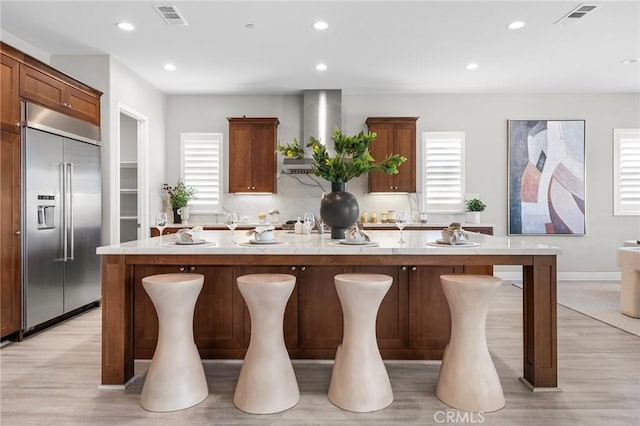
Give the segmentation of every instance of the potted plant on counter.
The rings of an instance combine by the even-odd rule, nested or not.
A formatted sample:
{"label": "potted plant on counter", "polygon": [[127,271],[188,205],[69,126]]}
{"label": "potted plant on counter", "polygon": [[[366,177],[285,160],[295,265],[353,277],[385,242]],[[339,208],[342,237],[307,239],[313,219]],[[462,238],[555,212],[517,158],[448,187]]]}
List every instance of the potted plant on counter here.
{"label": "potted plant on counter", "polygon": [[359,208],[356,197],[346,191],[346,183],[350,180],[364,174],[382,171],[387,174],[396,174],[400,165],[407,160],[406,157],[390,153],[379,163],[369,154],[369,147],[378,135],[374,132],[366,134],[362,131],[356,135],[348,136],[343,134],[339,129],[335,128],[333,134],[335,155],[331,156],[324,145],[318,140],[312,137],[306,147],[311,147],[313,153],[312,173],[332,183],[332,192],[325,195],[322,199],[320,213],[323,221],[332,228],[331,235],[333,239],[343,239],[345,230],[356,222],[359,216]]}
{"label": "potted plant on counter", "polygon": [[[180,214],[178,213],[178,209],[186,209],[189,201],[196,198],[197,188],[192,186],[186,186],[183,180],[178,180],[176,186],[172,187],[167,184],[163,184],[163,189],[166,193],[169,199],[169,202],[172,208],[174,216],[174,223],[180,223]],[[187,216],[189,212],[185,212]]]}
{"label": "potted plant on counter", "polygon": [[480,224],[480,213],[486,209],[486,205],[479,199],[475,198],[467,201],[466,200],[467,220],[468,223],[476,224]]}

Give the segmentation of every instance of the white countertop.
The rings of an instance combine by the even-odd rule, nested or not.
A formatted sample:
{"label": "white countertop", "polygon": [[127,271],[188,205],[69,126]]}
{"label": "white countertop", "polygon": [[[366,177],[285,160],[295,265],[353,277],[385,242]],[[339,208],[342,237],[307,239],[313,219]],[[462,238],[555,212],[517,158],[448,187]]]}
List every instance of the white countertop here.
{"label": "white countertop", "polygon": [[[168,224],[166,229],[173,228],[181,228],[198,226],[207,227],[226,229],[226,225],[223,223],[190,223],[185,225],[181,224]],[[427,228],[437,227],[438,228],[445,228],[449,226],[450,222],[445,223],[443,222],[428,222],[426,223],[408,223],[406,227],[418,228],[422,227]],[[397,229],[395,223],[380,223],[382,222],[374,223],[368,222],[363,224],[365,229],[371,227]],[[463,228],[472,227],[494,227],[494,225],[482,223],[478,224],[464,223],[461,224]],[[244,222],[239,222],[238,227],[252,227],[269,225],[273,224],[264,224]],[[277,223],[273,226],[282,226],[282,223]],[[150,226],[154,229],[154,225]]]}
{"label": "white countertop", "polygon": [[231,238],[231,231],[210,230],[201,232],[201,238],[209,243],[201,245],[179,246],[171,243],[174,237],[165,234],[162,240],[158,237],[101,247],[97,247],[97,255],[151,255],[202,254],[211,255],[222,254],[309,255],[333,255],[337,254],[364,255],[466,255],[474,254],[491,255],[556,255],[560,253],[559,248],[533,242],[516,241],[508,237],[491,236],[477,233],[470,233],[471,241],[480,244],[475,247],[450,246],[446,245],[435,247],[426,244],[441,238],[440,231],[405,231],[403,237],[406,242],[402,244],[398,243],[400,234],[399,230],[391,231],[382,230],[368,232],[372,242],[378,243],[373,246],[353,246],[341,245],[331,239],[329,233],[304,235],[291,233],[290,231],[275,231],[276,240],[284,244],[262,245],[248,245],[250,237],[246,235],[246,231],[235,230],[235,243]]}

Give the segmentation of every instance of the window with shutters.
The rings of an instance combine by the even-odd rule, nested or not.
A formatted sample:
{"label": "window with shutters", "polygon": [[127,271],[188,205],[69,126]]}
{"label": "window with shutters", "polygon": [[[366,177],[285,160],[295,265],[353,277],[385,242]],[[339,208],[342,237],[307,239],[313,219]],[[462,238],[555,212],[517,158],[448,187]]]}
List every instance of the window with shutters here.
{"label": "window with shutters", "polygon": [[213,213],[222,211],[222,193],[221,170],[222,148],[222,133],[181,133],[181,176],[186,185],[197,187],[197,198],[188,202],[192,213]]}
{"label": "window with shutters", "polygon": [[614,215],[640,215],[640,129],[614,129]]}
{"label": "window with shutters", "polygon": [[464,157],[465,132],[423,132],[423,195],[425,202],[425,208],[428,213],[457,213],[465,210],[464,201],[465,186],[464,181],[464,172],[465,168]]}

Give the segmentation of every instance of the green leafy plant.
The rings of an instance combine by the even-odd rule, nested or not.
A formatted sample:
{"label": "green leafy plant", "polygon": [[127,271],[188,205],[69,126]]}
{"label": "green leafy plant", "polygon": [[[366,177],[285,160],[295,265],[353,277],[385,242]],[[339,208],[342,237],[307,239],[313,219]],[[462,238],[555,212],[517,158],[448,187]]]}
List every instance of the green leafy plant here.
{"label": "green leafy plant", "polygon": [[197,188],[192,186],[185,185],[183,181],[179,180],[175,187],[172,187],[167,184],[163,184],[163,189],[166,193],[169,198],[170,203],[173,208],[179,208],[184,207],[188,204],[189,200],[197,198],[195,195],[197,192]]}
{"label": "green leafy plant", "polygon": [[480,212],[485,210],[487,206],[480,200],[478,199],[473,199],[466,201],[466,207],[467,211],[472,212]]}
{"label": "green leafy plant", "polygon": [[289,158],[300,159],[304,158],[305,153],[303,149],[296,138],[294,138],[294,142],[292,144],[282,145],[279,142],[277,146],[277,151],[281,153],[284,157]]}
{"label": "green leafy plant", "polygon": [[376,163],[375,159],[369,154],[369,145],[378,137],[374,131],[367,134],[361,131],[358,135],[346,136],[336,127],[333,133],[335,156],[331,157],[326,148],[320,141],[312,137],[306,147],[312,147],[314,164],[312,170],[314,174],[331,182],[346,182],[363,174],[381,171],[387,174],[396,174],[400,165],[408,159],[397,154],[388,154],[383,161]]}

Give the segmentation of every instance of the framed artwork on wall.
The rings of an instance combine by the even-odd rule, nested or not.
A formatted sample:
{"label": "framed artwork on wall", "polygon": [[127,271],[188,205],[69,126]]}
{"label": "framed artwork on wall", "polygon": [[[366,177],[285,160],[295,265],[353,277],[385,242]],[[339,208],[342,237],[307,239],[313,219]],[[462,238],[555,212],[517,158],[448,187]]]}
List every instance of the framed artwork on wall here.
{"label": "framed artwork on wall", "polygon": [[585,223],[585,120],[508,120],[508,235],[582,235],[586,234]]}

